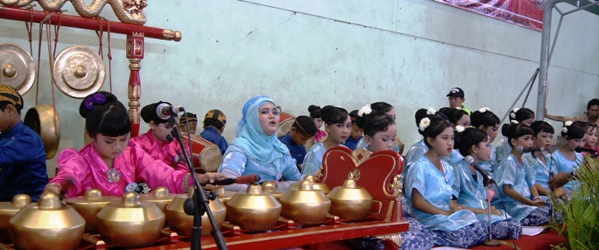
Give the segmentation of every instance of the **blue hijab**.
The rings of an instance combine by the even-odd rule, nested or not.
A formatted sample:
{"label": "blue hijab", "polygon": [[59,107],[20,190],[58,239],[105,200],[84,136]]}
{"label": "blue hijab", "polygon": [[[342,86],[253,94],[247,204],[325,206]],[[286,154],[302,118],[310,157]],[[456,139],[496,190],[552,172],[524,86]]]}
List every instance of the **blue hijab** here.
{"label": "blue hijab", "polygon": [[[234,145],[241,149],[247,156],[249,158],[261,164],[266,164],[276,160],[280,160],[284,161],[284,156],[289,154],[288,148],[282,143],[278,139],[275,134],[268,136],[262,129],[259,121],[258,110],[261,105],[267,102],[272,103],[276,108],[276,104],[268,96],[256,96],[249,99],[245,104],[242,110],[242,117],[237,126],[235,134],[236,134],[236,138],[232,141],[231,145]],[[277,161],[276,165],[280,165]]]}

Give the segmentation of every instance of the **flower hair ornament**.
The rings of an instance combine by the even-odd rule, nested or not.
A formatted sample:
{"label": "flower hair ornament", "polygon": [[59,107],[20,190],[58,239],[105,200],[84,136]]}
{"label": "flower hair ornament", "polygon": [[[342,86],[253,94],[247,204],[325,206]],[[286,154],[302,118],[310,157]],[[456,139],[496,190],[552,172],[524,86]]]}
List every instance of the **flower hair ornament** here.
{"label": "flower hair ornament", "polygon": [[511,120],[511,124],[519,124],[519,122],[515,120]]}
{"label": "flower hair ornament", "polygon": [[106,102],[106,98],[103,94],[97,93],[87,97],[84,101],[84,105],[86,109],[91,110],[93,109],[95,105],[101,105],[105,103]]}
{"label": "flower hair ornament", "polygon": [[372,105],[368,104],[364,106],[358,110],[358,115],[359,117],[363,117],[365,115],[369,115],[372,111],[371,106]]}
{"label": "flower hair ornament", "polygon": [[572,125],[574,123],[571,121],[566,121],[564,124],[564,128],[563,126],[562,131],[564,134],[568,133],[568,127]]}
{"label": "flower hair ornament", "polygon": [[455,128],[458,133],[462,133],[465,129],[462,125],[457,125],[456,128]]}
{"label": "flower hair ornament", "polygon": [[480,113],[484,113],[488,111],[489,111],[491,110],[487,107],[484,107],[478,110]]}
{"label": "flower hair ornament", "polygon": [[427,110],[427,115],[434,115],[437,111],[431,107],[430,106]]}
{"label": "flower hair ornament", "polygon": [[514,108],[510,113],[510,118],[515,119],[516,119],[516,114],[519,110],[521,108]]}
{"label": "flower hair ornament", "polygon": [[431,121],[430,120],[428,117],[424,117],[426,118],[421,119],[419,123],[419,130],[423,132],[424,132],[425,129],[429,126]]}

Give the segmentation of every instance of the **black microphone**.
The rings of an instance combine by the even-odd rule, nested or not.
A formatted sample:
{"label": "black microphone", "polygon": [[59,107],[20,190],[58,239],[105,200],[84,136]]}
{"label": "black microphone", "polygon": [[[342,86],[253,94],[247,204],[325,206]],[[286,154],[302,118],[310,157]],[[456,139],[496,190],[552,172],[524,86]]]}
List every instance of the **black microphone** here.
{"label": "black microphone", "polygon": [[464,159],[466,163],[474,168],[486,179],[488,183],[495,183],[495,182],[489,174],[474,162],[474,160],[472,156],[469,155],[464,158]]}
{"label": "black microphone", "polygon": [[184,108],[181,106],[172,106],[166,103],[162,103],[157,106],[156,111],[158,117],[164,120],[168,119],[172,116],[175,115],[180,112],[184,112]]}
{"label": "black microphone", "polygon": [[172,142],[174,140],[173,136],[169,134],[169,136],[168,134],[165,138],[168,142]]}
{"label": "black microphone", "polygon": [[540,151],[546,151],[548,150],[544,147],[529,147],[517,146],[516,149],[517,152],[520,153],[527,153],[531,152],[532,153]]}
{"label": "black microphone", "polygon": [[595,153],[596,155],[598,151],[594,149],[584,147],[580,147],[580,146],[575,148],[575,151],[579,153],[585,152],[590,153],[594,155]]}
{"label": "black microphone", "polygon": [[212,183],[203,183],[202,185],[210,184],[213,185],[220,185],[241,184],[252,184],[261,180],[260,175],[253,174],[249,174],[251,175],[240,176],[236,178],[228,178],[220,180],[216,180]]}

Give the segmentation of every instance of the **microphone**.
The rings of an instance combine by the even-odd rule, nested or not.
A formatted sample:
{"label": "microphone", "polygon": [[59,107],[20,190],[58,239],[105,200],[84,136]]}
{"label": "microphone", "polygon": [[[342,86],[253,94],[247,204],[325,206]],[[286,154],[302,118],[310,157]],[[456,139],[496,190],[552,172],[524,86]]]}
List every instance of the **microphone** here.
{"label": "microphone", "polygon": [[156,111],[158,117],[164,120],[168,119],[172,116],[175,115],[180,112],[184,112],[184,108],[181,106],[172,106],[166,103],[162,103],[157,106]]}
{"label": "microphone", "polygon": [[464,159],[466,163],[474,168],[486,179],[488,183],[495,183],[495,182],[489,174],[474,162],[474,160],[472,156],[469,155],[464,158]]}
{"label": "microphone", "polygon": [[251,175],[240,176],[236,178],[228,178],[220,180],[216,180],[212,183],[203,183],[202,185],[210,184],[213,185],[220,185],[241,184],[252,184],[261,180],[260,175],[253,174],[249,174]]}
{"label": "microphone", "polygon": [[544,151],[548,150],[544,147],[532,147],[526,148],[522,146],[517,146],[516,149],[517,152],[520,153],[529,153],[529,152],[533,153],[539,151]]}
{"label": "microphone", "polygon": [[575,151],[579,153],[585,152],[590,153],[594,155],[595,153],[596,155],[598,151],[594,149],[584,147],[580,147],[580,146],[575,148]]}

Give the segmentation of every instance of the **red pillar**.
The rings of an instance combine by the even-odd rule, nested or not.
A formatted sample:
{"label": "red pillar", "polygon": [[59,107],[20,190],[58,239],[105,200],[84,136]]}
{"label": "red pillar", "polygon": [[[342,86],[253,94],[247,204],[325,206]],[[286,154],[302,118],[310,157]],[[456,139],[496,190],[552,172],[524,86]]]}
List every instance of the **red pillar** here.
{"label": "red pillar", "polygon": [[127,35],[126,55],[130,62],[129,66],[130,72],[128,87],[128,96],[129,100],[128,104],[129,108],[128,113],[131,120],[132,128],[130,133],[131,137],[135,137],[139,134],[140,122],[140,115],[139,110],[140,104],[139,100],[141,97],[141,83],[139,73],[141,67],[140,62],[143,58],[144,54],[144,32],[134,32]]}

